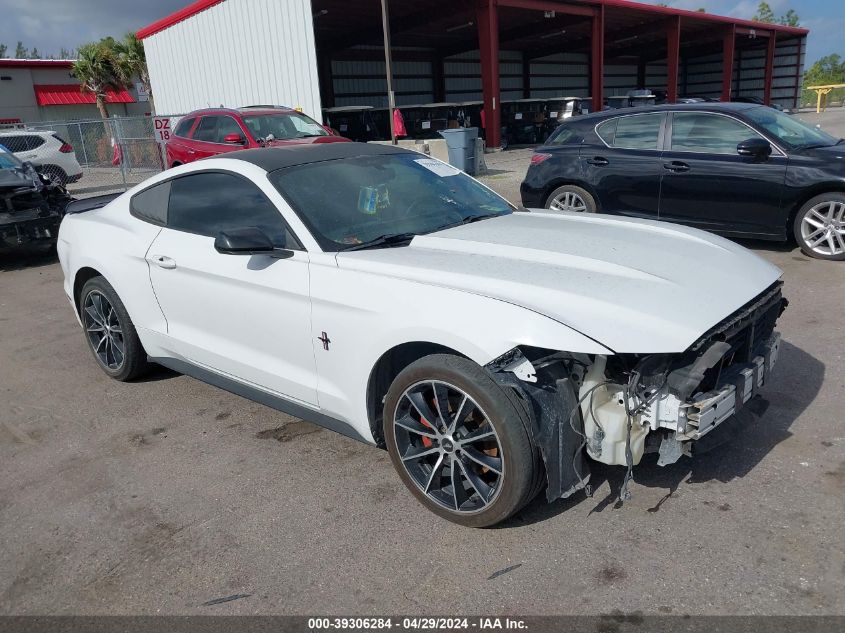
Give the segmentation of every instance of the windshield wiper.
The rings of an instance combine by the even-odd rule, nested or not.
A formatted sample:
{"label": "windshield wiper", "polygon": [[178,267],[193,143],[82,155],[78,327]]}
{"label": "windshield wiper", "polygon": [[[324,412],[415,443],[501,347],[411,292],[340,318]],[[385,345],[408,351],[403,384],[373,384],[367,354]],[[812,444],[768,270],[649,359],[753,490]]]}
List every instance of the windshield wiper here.
{"label": "windshield wiper", "polygon": [[344,252],[374,248],[384,246],[403,246],[408,244],[418,234],[414,233],[402,233],[396,234],[383,235],[368,241],[343,249]]}
{"label": "windshield wiper", "polygon": [[459,221],[445,225],[436,229],[436,231],[440,231],[487,219],[494,217],[497,217],[504,214],[498,213],[488,213],[490,214],[474,215],[468,215],[464,217]]}

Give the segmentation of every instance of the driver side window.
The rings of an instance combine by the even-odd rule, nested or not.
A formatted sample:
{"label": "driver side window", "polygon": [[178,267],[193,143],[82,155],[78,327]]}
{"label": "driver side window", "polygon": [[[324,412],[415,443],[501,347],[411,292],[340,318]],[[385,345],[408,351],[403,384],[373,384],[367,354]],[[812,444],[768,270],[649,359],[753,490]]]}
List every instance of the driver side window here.
{"label": "driver side window", "polygon": [[220,231],[238,228],[255,227],[266,233],[277,247],[298,250],[302,247],[285,222],[280,212],[256,185],[245,178],[234,174],[221,172],[201,172],[176,178],[169,182],[170,188],[167,221],[167,226],[172,229],[216,238]]}
{"label": "driver side window", "polygon": [[711,114],[686,112],[673,114],[671,147],[673,151],[719,154],[729,154],[733,155],[737,153],[737,146],[740,142],[753,138],[762,138],[753,130],[744,124],[729,117]]}

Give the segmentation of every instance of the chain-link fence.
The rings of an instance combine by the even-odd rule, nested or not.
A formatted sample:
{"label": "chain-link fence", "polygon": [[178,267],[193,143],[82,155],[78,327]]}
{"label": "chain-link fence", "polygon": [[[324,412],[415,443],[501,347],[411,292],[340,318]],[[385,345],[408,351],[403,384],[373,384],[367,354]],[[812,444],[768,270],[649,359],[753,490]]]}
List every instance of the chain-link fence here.
{"label": "chain-link fence", "polygon": [[93,195],[127,189],[164,169],[164,156],[155,136],[153,117],[114,117],[109,119],[42,122],[0,129],[0,142],[23,160],[27,160],[66,183],[69,191],[76,196]]}

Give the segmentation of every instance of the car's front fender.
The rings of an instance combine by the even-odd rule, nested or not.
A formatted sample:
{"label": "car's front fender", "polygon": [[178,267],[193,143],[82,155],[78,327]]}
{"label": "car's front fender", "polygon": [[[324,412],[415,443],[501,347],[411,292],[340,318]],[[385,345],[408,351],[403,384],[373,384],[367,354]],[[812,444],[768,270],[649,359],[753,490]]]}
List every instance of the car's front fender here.
{"label": "car's front fender", "polygon": [[326,347],[318,342],[315,347],[320,407],[329,414],[347,421],[366,437],[370,431],[367,410],[367,386],[372,369],[386,351],[407,343],[428,343],[453,350],[483,366],[516,346],[528,346],[592,354],[613,353],[598,342],[550,318],[522,307],[489,297],[451,288],[339,268],[317,256],[312,260],[311,284],[314,336],[321,336],[324,331],[331,341]]}

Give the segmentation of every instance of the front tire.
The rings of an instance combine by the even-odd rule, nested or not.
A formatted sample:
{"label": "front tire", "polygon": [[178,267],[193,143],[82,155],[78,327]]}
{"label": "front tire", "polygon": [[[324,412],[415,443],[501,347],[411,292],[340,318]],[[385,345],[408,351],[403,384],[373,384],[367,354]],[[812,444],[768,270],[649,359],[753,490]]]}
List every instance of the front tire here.
{"label": "front tire", "polygon": [[99,276],[87,281],[81,290],[79,300],[81,318],[88,346],[101,369],[108,375],[116,380],[127,381],[139,377],[149,369],[147,357],[133,324],[121,300],[111,285],[103,277]]}
{"label": "front tire", "polygon": [[845,260],[845,195],[833,192],[814,197],[803,205],[796,215],[793,226],[794,235],[799,246],[804,253],[811,257],[820,259],[840,261]]}
{"label": "front tire", "polygon": [[462,357],[439,354],[425,357],[411,364],[396,377],[385,398],[384,436],[391,459],[404,484],[424,506],[445,519],[469,527],[487,527],[505,520],[526,505],[537,492],[537,453],[528,434],[526,415],[484,369]]}
{"label": "front tire", "polygon": [[548,197],[544,206],[551,211],[562,211],[588,213],[597,213],[597,205],[592,195],[583,188],[572,185],[564,185],[555,189]]}

